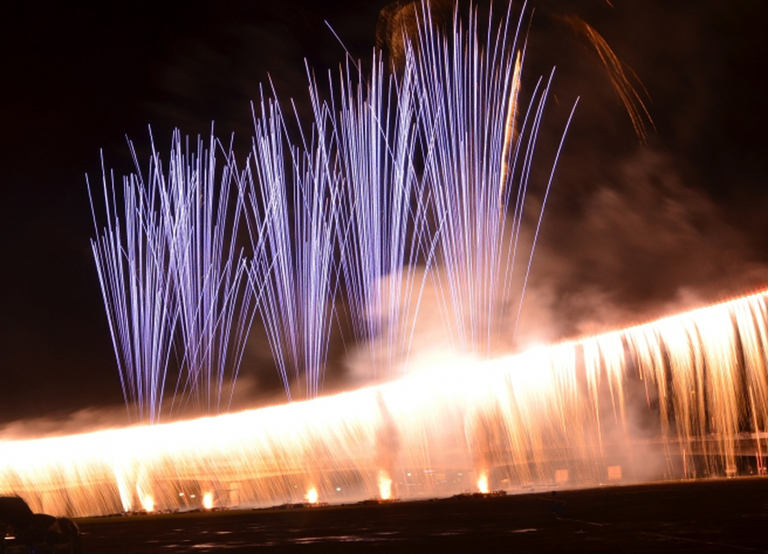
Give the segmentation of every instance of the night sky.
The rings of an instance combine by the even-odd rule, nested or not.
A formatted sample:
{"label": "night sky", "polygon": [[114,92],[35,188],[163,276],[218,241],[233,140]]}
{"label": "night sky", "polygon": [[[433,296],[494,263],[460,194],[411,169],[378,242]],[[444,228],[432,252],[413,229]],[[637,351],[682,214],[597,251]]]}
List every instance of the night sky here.
{"label": "night sky", "polygon": [[[250,101],[258,98],[259,86],[270,74],[281,99],[296,98],[300,113],[306,103],[304,58],[320,76],[343,60],[344,50],[327,26],[329,22],[353,56],[367,58],[375,43],[377,16],[388,1],[342,2],[296,1],[256,2],[138,2],[119,8],[108,1],[96,10],[30,2],[6,4],[0,12],[2,70],[0,195],[2,267],[0,305],[0,423],[35,418],[99,417],[87,408],[120,407],[122,396],[89,242],[94,233],[84,175],[100,183],[99,151],[119,176],[132,170],[125,135],[145,149],[151,124],[157,145],[166,145],[175,126],[188,135],[207,134],[213,120],[218,137],[235,133],[235,147],[244,151],[251,138]],[[535,0],[524,86],[556,66],[555,83],[540,141],[543,160],[559,139],[565,117],[576,97],[582,97],[556,176],[523,317],[548,340],[635,322],[677,309],[768,286],[768,222],[767,124],[768,4],[759,0],[581,0],[575,1]],[[598,31],[639,80],[634,82],[653,119],[646,144],[638,139],[593,50],[563,22],[566,15],[578,15]],[[249,353],[242,374],[259,374],[258,353]]]}

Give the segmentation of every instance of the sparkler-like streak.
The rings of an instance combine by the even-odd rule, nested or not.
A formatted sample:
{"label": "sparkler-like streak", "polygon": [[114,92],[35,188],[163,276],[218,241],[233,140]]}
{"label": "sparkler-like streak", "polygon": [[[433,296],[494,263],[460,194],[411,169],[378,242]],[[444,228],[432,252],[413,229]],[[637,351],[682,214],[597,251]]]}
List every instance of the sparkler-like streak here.
{"label": "sparkler-like streak", "polygon": [[[432,200],[439,256],[438,290],[441,294],[444,316],[453,340],[464,352],[488,355],[493,349],[492,338],[509,326],[504,312],[509,306],[516,260],[525,253],[521,233],[537,138],[553,75],[543,84],[537,84],[525,114],[520,118],[518,102],[525,48],[520,46],[520,19],[514,33],[510,33],[512,24],[509,11],[496,29],[489,23],[486,37],[481,37],[477,12],[471,9],[466,31],[455,14],[452,35],[445,39],[431,21],[429,11],[424,9],[418,43],[419,56],[415,68],[421,101],[419,115],[425,161],[424,182]],[[518,319],[525,291],[526,275],[518,301]],[[528,251],[529,261],[533,256],[538,228]],[[538,218],[541,222],[546,195]]]}
{"label": "sparkler-like streak", "polygon": [[[439,36],[425,7],[421,16],[415,45],[404,37],[404,66],[397,77],[385,75],[382,57],[374,52],[371,74],[367,78],[350,62],[341,70],[338,88],[331,83],[330,99],[324,101],[313,75],[309,78],[314,120],[310,133],[293,145],[278,102],[262,100],[255,121],[256,130],[248,190],[251,228],[265,227],[264,248],[254,247],[252,283],[265,287],[261,313],[287,396],[303,378],[306,398],[319,394],[325,369],[333,307],[331,299],[338,294],[347,301],[349,323],[365,364],[374,375],[391,375],[393,367],[407,357],[425,279],[439,251],[439,279],[446,279],[443,320],[466,352],[489,352],[491,328],[500,321],[498,310],[509,285],[520,232],[535,139],[544,105],[545,88],[519,130],[515,125],[522,62],[521,54],[512,55],[517,39],[507,45],[509,12],[494,37],[490,32],[483,47],[476,15],[463,31],[457,15],[449,42]],[[506,225],[511,228],[515,253],[503,252]],[[512,190],[516,191],[514,214],[507,214]],[[424,167],[421,176],[415,167],[417,159]],[[522,169],[515,169],[522,150]]]}
{"label": "sparkler-like streak", "polygon": [[[124,179],[123,190],[124,217],[120,217],[113,176],[109,181],[103,174],[104,196],[107,204],[105,225],[102,236],[91,241],[126,404],[138,420],[154,421],[159,420],[172,337],[179,313],[173,300],[172,276],[168,250],[164,242],[164,226],[159,214],[161,180],[152,178],[146,183],[139,172]],[[154,164],[159,160],[153,159],[149,174],[154,176],[160,169]],[[94,226],[98,228],[94,211]]]}
{"label": "sparkler-like streak", "polygon": [[[389,375],[408,355],[426,277],[438,282],[445,325],[462,352],[489,355],[493,331],[500,329],[516,257],[522,250],[520,235],[535,145],[549,85],[537,90],[520,126],[517,121],[523,50],[516,51],[520,24],[508,45],[509,11],[494,34],[490,16],[487,37],[483,37],[474,10],[465,31],[456,14],[448,40],[437,31],[425,5],[413,44],[404,37],[405,64],[398,76],[387,76],[380,54],[374,53],[370,77],[347,67],[341,71],[338,89],[326,101],[310,73],[311,126],[300,128],[296,143],[277,100],[261,98],[251,156],[240,172],[232,153],[226,153],[224,169],[217,174],[214,138],[207,151],[199,141],[196,154],[182,147],[180,133],[175,134],[167,173],[154,147],[146,183],[139,168],[125,183],[126,205],[124,224],[116,216],[114,192],[104,191],[109,217],[94,250],[128,405],[139,405],[139,419],[158,421],[165,396],[183,407],[191,397],[216,413],[227,374],[233,386],[257,304],[288,399],[317,397],[323,384],[336,300],[346,299],[350,326],[372,374]],[[247,287],[243,289],[245,260],[235,244],[243,217],[251,240]],[[167,368],[173,360],[180,371],[174,395],[164,394]],[[129,230],[129,241],[121,239],[121,224]],[[171,360],[173,340],[180,355]]]}
{"label": "sparkler-like streak", "polygon": [[[140,426],[62,437],[0,442],[0,494],[18,493],[36,510],[69,515],[101,514],[140,509],[177,509],[187,507],[191,494],[213,506],[272,505],[287,502],[353,500],[387,496],[410,497],[447,495],[478,486],[487,490],[554,483],[556,474],[569,476],[559,484],[604,482],[617,470],[628,479],[717,475],[728,474],[764,439],[768,418],[768,291],[650,323],[492,360],[457,357],[455,365],[424,366],[393,382],[332,396],[249,411],[152,426]],[[396,426],[399,453],[396,466],[383,469],[377,448],[381,429]],[[641,416],[661,429],[660,440],[651,443],[633,422]],[[648,397],[642,408],[627,392],[633,387]],[[643,473],[653,463],[659,473]],[[382,404],[390,420],[382,417]]]}
{"label": "sparkler-like streak", "polygon": [[[316,120],[309,142],[303,137],[302,148],[290,145],[282,112],[276,102],[262,100],[260,117],[255,118],[256,134],[245,182],[245,193],[249,200],[251,229],[263,230],[263,235],[251,233],[255,254],[251,267],[251,280],[256,288],[263,287],[264,300],[259,306],[271,346],[288,399],[293,398],[292,391],[304,380],[304,397],[315,397],[322,386],[332,318],[334,230],[339,209],[337,178],[330,166],[327,110],[313,97]],[[283,148],[287,142],[290,146],[286,162]]]}
{"label": "sparkler-like streak", "polygon": [[[187,146],[183,149],[180,133],[175,131],[167,176],[160,187],[165,238],[169,252],[178,316],[183,358],[180,362],[181,370],[173,399],[201,405],[207,413],[218,413],[221,409],[221,398],[225,381],[234,384],[253,315],[255,300],[252,287],[247,286],[246,267],[242,251],[235,245],[243,202],[238,190],[239,176],[232,153],[224,153],[226,164],[219,173],[217,169],[218,151],[221,147],[212,136],[207,149],[198,138],[195,152]],[[155,152],[153,167],[160,168],[159,157]],[[235,207],[230,206],[234,195]],[[152,179],[163,179],[158,174]]]}
{"label": "sparkler-like streak", "polygon": [[426,221],[427,212],[422,188],[416,174],[414,155],[416,146],[415,91],[412,50],[408,48],[402,81],[387,80],[381,56],[374,54],[372,75],[366,83],[358,72],[357,81],[352,79],[349,64],[340,77],[339,103],[335,134],[338,138],[338,159],[344,198],[338,225],[341,246],[340,264],[355,337],[366,347],[365,363],[375,375],[391,376],[393,369],[408,351],[409,332],[418,308],[419,289],[423,284],[412,269],[421,260],[431,260],[431,243]]}
{"label": "sparkler-like streak", "polygon": [[[423,16],[427,22],[420,27],[418,81],[423,98],[420,115],[426,160],[424,178],[433,198],[435,220],[439,222],[439,246],[441,275],[447,281],[438,288],[445,294],[444,304],[453,339],[465,351],[487,353],[490,349],[491,326],[498,321],[496,311],[501,303],[495,292],[504,273],[502,240],[506,218],[498,218],[499,211],[506,212],[512,187],[505,187],[506,180],[511,178],[507,169],[508,151],[505,146],[508,124],[508,100],[514,93],[514,42],[511,49],[506,44],[508,19],[504,22],[498,38],[484,49],[480,45],[474,11],[468,26],[471,32],[465,32],[458,21],[454,21],[454,34],[449,44],[429,21],[429,12],[425,10]],[[524,175],[518,193],[518,203],[524,203],[526,181]],[[512,218],[512,226],[518,229],[517,205]],[[514,161],[520,150],[515,148]]]}
{"label": "sparkler-like streak", "polygon": [[127,406],[133,419],[155,423],[161,419],[167,372],[171,357],[174,337],[179,339],[178,379],[172,397],[179,406],[190,402],[210,413],[219,412],[225,381],[234,382],[253,315],[255,300],[253,288],[244,286],[245,260],[235,244],[243,204],[237,184],[240,177],[231,153],[225,153],[225,166],[220,172],[216,167],[221,146],[212,136],[208,148],[198,139],[195,151],[183,143],[180,133],[175,132],[167,167],[153,146],[148,170],[145,176],[133,150],[136,173],[124,178],[122,199],[124,210],[120,218],[114,183],[103,178],[107,217],[105,226],[101,229],[94,210],[94,225],[100,235],[92,244]]}

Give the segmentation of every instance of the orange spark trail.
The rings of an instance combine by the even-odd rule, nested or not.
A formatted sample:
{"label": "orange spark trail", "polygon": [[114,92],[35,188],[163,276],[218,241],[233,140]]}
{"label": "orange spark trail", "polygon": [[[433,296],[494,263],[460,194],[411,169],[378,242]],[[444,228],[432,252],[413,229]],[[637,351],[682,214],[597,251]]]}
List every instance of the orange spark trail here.
{"label": "orange spark trail", "polygon": [[[642,325],[494,359],[458,358],[450,366],[444,361],[409,369],[409,374],[397,381],[313,400],[188,421],[31,440],[0,441],[0,494],[19,494],[37,511],[76,516],[132,511],[270,505],[291,502],[320,502],[449,495],[476,487],[486,491],[536,485],[599,483],[623,478],[635,480],[735,474],[738,459],[758,455],[757,470],[763,469],[768,411],[768,292],[762,292]],[[388,467],[382,466],[381,444],[397,445],[387,458]],[[397,434],[396,440],[382,441],[382,434]]]}

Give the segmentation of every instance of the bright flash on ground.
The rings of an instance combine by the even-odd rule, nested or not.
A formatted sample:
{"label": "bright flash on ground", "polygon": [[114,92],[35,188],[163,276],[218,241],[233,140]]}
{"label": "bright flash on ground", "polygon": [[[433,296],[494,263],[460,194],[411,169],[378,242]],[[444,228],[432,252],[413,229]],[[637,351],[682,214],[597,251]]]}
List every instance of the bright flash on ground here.
{"label": "bright flash on ground", "polygon": [[487,472],[483,471],[480,475],[477,482],[477,487],[479,492],[485,494],[489,493],[490,489],[489,488],[488,476]]}
{"label": "bright flash on ground", "polygon": [[379,495],[382,500],[390,500],[392,496],[392,480],[387,472],[382,470],[379,474]]}
{"label": "bright flash on ground", "polygon": [[147,512],[153,512],[155,508],[155,505],[154,498],[150,496],[146,496],[144,497],[143,497],[141,502],[142,504],[142,508]]}

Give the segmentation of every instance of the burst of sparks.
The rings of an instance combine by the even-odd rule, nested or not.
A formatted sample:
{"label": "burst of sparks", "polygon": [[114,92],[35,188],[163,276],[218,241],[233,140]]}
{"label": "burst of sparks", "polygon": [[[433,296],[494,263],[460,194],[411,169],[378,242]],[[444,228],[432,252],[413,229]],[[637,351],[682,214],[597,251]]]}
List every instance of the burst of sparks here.
{"label": "burst of sparks", "polygon": [[[618,471],[636,480],[690,472],[692,452],[701,477],[734,470],[740,442],[761,440],[768,428],[768,291],[638,326],[490,360],[456,356],[452,366],[442,360],[390,383],[312,400],[194,420],[101,431],[87,434],[29,440],[0,441],[0,494],[20,494],[35,510],[72,515],[102,514],[142,509],[161,510],[179,508],[178,488],[194,482],[198,490],[211,492],[217,506],[264,505],[303,501],[305,492],[313,488],[324,501],[453,494],[477,485],[481,491],[552,482],[557,473],[578,481],[601,482]],[[378,451],[382,430],[399,438],[387,468]],[[650,442],[631,425],[638,416],[661,427],[660,437]],[[627,390],[640,384],[646,388],[649,403],[642,409]],[[448,475],[477,475],[478,483],[449,479]],[[653,464],[660,464],[657,475],[642,471]]]}

